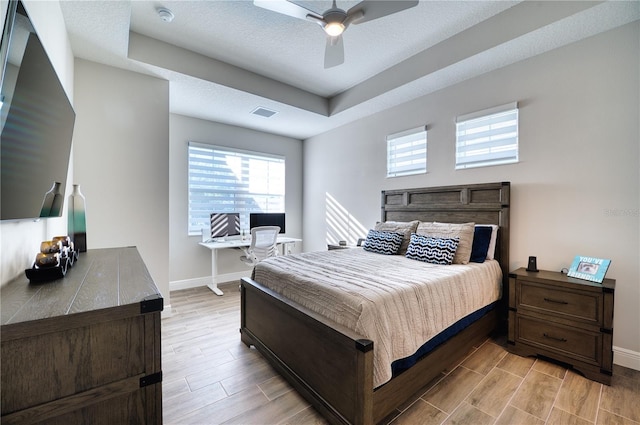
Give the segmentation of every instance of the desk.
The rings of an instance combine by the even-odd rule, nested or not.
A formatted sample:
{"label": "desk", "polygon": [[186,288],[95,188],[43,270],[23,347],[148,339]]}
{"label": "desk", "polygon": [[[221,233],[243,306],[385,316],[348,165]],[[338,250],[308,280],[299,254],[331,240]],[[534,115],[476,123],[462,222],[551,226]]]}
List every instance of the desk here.
{"label": "desk", "polygon": [[[251,242],[250,239],[243,240],[239,239],[230,239],[230,240],[211,242],[200,242],[199,244],[211,250],[211,259],[212,283],[207,285],[217,296],[222,296],[223,292],[218,288],[217,257],[218,250],[223,249],[239,249],[249,247]],[[281,236],[278,236],[277,241],[277,245],[285,245],[301,241],[301,239]],[[287,254],[286,246],[283,250],[283,254]]]}

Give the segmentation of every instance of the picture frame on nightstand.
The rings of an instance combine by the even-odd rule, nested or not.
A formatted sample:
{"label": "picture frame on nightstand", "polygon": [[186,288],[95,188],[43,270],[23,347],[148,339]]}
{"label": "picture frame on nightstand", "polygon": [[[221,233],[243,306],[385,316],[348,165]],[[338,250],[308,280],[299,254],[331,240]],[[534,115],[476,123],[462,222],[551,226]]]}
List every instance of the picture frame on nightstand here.
{"label": "picture frame on nightstand", "polygon": [[611,260],[577,255],[574,259],[567,273],[567,276],[590,281],[598,283],[602,283],[604,279],[611,262]]}

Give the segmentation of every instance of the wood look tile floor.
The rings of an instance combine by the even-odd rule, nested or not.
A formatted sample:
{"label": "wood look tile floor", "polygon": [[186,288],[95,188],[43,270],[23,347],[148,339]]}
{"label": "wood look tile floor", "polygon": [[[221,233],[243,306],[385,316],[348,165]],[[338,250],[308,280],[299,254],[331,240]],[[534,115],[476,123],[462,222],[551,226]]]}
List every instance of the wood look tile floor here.
{"label": "wood look tile floor", "polygon": [[[237,283],[221,285],[225,296],[218,297],[205,287],[171,292],[172,316],[162,320],[163,408],[164,423],[168,425],[207,424],[319,424],[328,423],[272,369],[256,350],[246,347],[240,340],[240,296]],[[524,425],[563,424],[577,425],[602,424],[640,425],[640,372],[615,365],[612,386],[607,386],[591,381],[563,367],[539,359],[518,357],[507,352],[501,340],[489,339],[473,351],[458,365],[427,386],[419,397],[406,403],[385,422],[393,425],[408,424],[475,424]]]}

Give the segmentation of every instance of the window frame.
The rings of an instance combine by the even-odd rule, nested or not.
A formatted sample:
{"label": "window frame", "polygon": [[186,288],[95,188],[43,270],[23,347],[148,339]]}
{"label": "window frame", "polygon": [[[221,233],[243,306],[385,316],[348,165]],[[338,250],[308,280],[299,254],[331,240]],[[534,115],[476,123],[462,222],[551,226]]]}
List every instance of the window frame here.
{"label": "window frame", "polygon": [[[209,213],[240,213],[241,229],[248,231],[249,223],[249,214],[253,212],[270,212],[285,213],[286,197],[286,157],[283,155],[239,149],[226,146],[190,141],[187,144],[187,232],[189,236],[200,235],[203,228],[208,228]],[[195,153],[192,148],[211,152],[209,156],[213,158],[217,151],[218,156],[223,155],[239,158],[240,164],[240,179],[247,177],[248,161],[253,160],[261,160],[277,166],[281,163],[282,169],[273,171],[282,175],[274,177],[282,181],[279,190],[254,193],[248,191],[240,191],[236,188],[241,185],[250,185],[251,181],[243,181],[231,187],[233,202],[218,208],[213,206],[207,209],[206,219],[203,215],[198,222],[198,216],[202,214],[201,210],[192,209],[192,205],[201,198],[192,197],[192,192],[210,190],[211,194],[216,192],[212,189],[216,185],[215,174],[218,169],[219,180],[224,180],[225,174],[220,174],[222,167],[218,168],[214,165],[215,159],[209,159],[211,176],[210,188],[204,187],[196,188],[197,184],[193,177],[199,175],[191,161]],[[258,208],[247,207],[247,201],[254,200],[256,196],[265,197],[259,201],[263,204]],[[218,186],[222,186],[226,183],[218,181]],[[200,186],[206,186],[205,182],[201,182]],[[253,201],[257,206],[260,202]],[[271,201],[276,198],[275,204]],[[200,174],[204,174],[202,168]]]}
{"label": "window frame", "polygon": [[[505,104],[456,117],[455,164],[455,170],[461,170],[490,166],[511,164],[519,162],[519,110],[517,102]],[[477,152],[482,148],[487,151],[485,160],[480,158],[480,153],[474,154],[477,158],[474,162],[461,160],[464,156],[460,155],[461,147],[472,148],[475,143]],[[475,130],[498,124],[512,123],[516,122],[510,126],[490,128],[485,131],[479,132],[483,137],[472,138],[469,133],[461,135],[461,127],[469,126],[466,131]],[[507,116],[515,114],[515,118],[508,120],[500,120],[501,116]],[[480,123],[484,121],[484,125],[473,126],[473,122]],[[500,152],[512,152],[508,155],[500,155]],[[500,128],[507,130],[511,128],[512,132],[501,131]],[[504,137],[505,135],[514,133],[515,136]],[[513,143],[505,144],[505,142],[512,139]],[[473,151],[473,149],[463,149],[467,151]],[[467,139],[461,142],[461,137]]]}
{"label": "window frame", "polygon": [[[427,173],[428,143],[428,136],[427,125],[418,127],[391,134],[386,137],[387,157],[387,170],[386,177],[389,178],[415,175]],[[404,166],[399,165],[397,159],[400,157],[404,157],[412,163]],[[417,140],[408,140],[402,141],[402,139],[410,139],[412,136],[421,137]],[[403,144],[411,144],[412,146],[402,148]],[[424,151],[424,158],[417,156],[421,155],[421,151]],[[404,150],[407,154],[398,156],[398,153],[402,154]],[[419,159],[420,163],[414,163]],[[420,136],[423,132],[424,138]],[[395,149],[396,153],[392,154]]]}

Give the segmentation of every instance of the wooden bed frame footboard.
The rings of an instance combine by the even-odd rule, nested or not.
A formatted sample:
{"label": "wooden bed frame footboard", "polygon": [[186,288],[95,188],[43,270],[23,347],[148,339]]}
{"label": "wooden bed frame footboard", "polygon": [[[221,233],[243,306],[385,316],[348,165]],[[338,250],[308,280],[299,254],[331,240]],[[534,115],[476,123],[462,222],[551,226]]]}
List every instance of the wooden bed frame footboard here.
{"label": "wooden bed frame footboard", "polygon": [[[456,365],[476,346],[504,322],[506,315],[506,302],[435,349],[413,366],[378,388],[373,389],[373,342],[358,334],[291,301],[251,279],[245,278],[241,280],[241,338],[246,345],[253,345],[327,420],[337,424],[376,424],[398,413],[395,409],[420,391],[443,371]],[[508,300],[510,183],[506,182],[383,191],[381,220],[408,221],[412,220],[452,222],[460,223],[473,221],[479,224],[496,224],[500,226],[496,248],[496,259],[500,262],[503,273],[503,301]]]}
{"label": "wooden bed frame footboard", "polygon": [[398,406],[415,395],[444,370],[455,366],[496,328],[498,321],[496,310],[492,311],[451,339],[439,346],[410,369],[374,390],[373,385],[373,342],[334,322],[318,315],[248,278],[243,278],[241,284],[241,339],[247,346],[254,346],[295,389],[332,423],[365,425],[377,423],[395,414]]}
{"label": "wooden bed frame footboard", "polygon": [[327,418],[334,418],[334,423],[373,424],[372,412],[373,394],[373,343],[352,331],[298,305],[267,288],[248,278],[243,278],[241,284],[241,339],[248,346],[252,345],[309,401]]}

